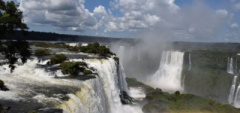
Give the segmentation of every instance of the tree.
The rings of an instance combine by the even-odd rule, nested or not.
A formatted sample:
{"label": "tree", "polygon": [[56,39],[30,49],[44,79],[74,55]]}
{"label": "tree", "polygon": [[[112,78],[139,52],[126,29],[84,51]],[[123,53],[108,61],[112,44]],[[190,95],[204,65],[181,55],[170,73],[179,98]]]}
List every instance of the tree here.
{"label": "tree", "polygon": [[19,4],[15,4],[13,1],[7,2],[2,1],[4,0],[0,0],[0,39],[4,39],[4,38],[8,41],[0,42],[0,53],[5,56],[9,63],[9,67],[11,68],[11,72],[13,71],[15,67],[14,64],[18,61],[16,60],[21,59],[23,64],[24,63],[25,63],[30,56],[31,54],[29,43],[23,40],[15,41],[13,41],[7,40],[7,36],[10,35],[14,34],[16,30],[20,30],[24,32],[24,31],[28,29],[27,25],[24,23],[22,17],[23,19],[22,10],[21,12],[18,8]]}
{"label": "tree", "polygon": [[24,31],[28,29],[27,25],[24,22],[23,24],[23,20],[22,17],[23,19],[22,13],[18,8],[19,4],[15,4],[13,1],[9,2],[5,2],[2,0],[0,0],[0,37],[2,38],[6,38],[6,35],[9,34],[14,34],[16,30],[19,30]]}

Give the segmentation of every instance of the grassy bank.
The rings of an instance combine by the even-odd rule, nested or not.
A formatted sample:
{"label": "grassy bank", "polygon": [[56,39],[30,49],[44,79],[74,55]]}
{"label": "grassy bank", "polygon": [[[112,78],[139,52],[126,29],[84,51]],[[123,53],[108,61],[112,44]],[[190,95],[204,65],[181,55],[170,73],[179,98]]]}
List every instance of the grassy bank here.
{"label": "grassy bank", "polygon": [[135,79],[131,78],[127,78],[127,80],[129,87],[141,87],[145,89],[147,95],[145,99],[146,102],[147,100],[147,104],[144,105],[142,109],[143,109],[144,113],[240,113],[240,110],[233,107],[227,104],[223,104],[213,100],[203,98],[195,95],[189,94],[180,94],[178,91],[173,94],[171,94],[164,92],[163,93],[161,89],[154,89],[140,82],[139,82]]}

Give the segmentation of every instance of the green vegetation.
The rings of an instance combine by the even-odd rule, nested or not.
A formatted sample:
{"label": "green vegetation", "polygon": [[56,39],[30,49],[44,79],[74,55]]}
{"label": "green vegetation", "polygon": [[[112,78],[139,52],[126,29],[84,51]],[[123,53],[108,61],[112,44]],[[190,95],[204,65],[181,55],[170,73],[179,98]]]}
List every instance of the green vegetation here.
{"label": "green vegetation", "polygon": [[114,57],[114,59],[118,64],[119,62],[119,57]]}
{"label": "green vegetation", "polygon": [[0,42],[0,53],[4,55],[4,57],[8,60],[9,64],[10,69],[11,67],[11,72],[15,69],[15,65],[14,64],[18,61],[16,60],[21,59],[22,63],[25,63],[27,60],[31,55],[30,47],[28,42],[20,40],[16,41],[12,41]]}
{"label": "green vegetation", "polygon": [[70,47],[62,43],[53,43],[39,42],[32,42],[29,44],[36,46],[37,47],[50,48],[67,48]]}
{"label": "green vegetation", "polygon": [[49,49],[37,49],[34,51],[34,55],[38,57],[47,56],[51,54]]}
{"label": "green vegetation", "polygon": [[53,56],[50,58],[50,63],[53,64],[58,64],[63,62],[68,59],[67,58],[64,54],[57,54]]}
{"label": "green vegetation", "polygon": [[88,46],[73,47],[68,47],[68,50],[77,52],[81,52],[88,53],[97,54],[99,55],[108,57],[109,56],[114,54],[105,46],[103,45],[98,44],[100,43],[94,42],[96,43],[88,44]]}
{"label": "green vegetation", "polygon": [[54,43],[38,42],[31,42],[31,45],[38,46],[36,47],[52,48],[64,48],[70,50],[68,51],[79,52],[89,53],[96,54],[107,57],[111,55],[113,55],[115,54],[111,52],[107,47],[96,42],[91,44],[88,44],[88,46],[73,47],[60,43]]}
{"label": "green vegetation", "polygon": [[226,52],[214,50],[194,50],[196,51],[192,51],[191,54],[192,59],[194,59],[192,63],[192,67],[193,66],[201,68],[205,68],[208,67],[206,68],[219,69],[225,71],[226,71],[227,67],[228,59],[228,57],[232,57],[236,55],[237,53],[230,52]]}
{"label": "green vegetation", "polygon": [[86,75],[92,74],[92,71],[87,69],[85,68],[87,68],[87,64],[84,62],[64,62],[60,64],[61,69],[63,74],[70,74],[72,76],[76,76],[80,73],[78,72],[82,72],[85,76]]}
{"label": "green vegetation", "polygon": [[[13,34],[15,34],[16,29],[17,30],[21,30],[23,32],[29,28],[27,26],[24,22],[23,24],[22,17],[23,19],[22,13],[19,9],[18,7],[19,5],[12,1],[8,2],[3,2],[5,1],[0,0],[0,23],[1,21],[0,28],[0,38],[4,39]],[[9,67],[11,68],[11,72],[15,69],[15,65],[14,64],[18,61],[16,60],[21,59],[23,64],[24,63],[25,63],[30,56],[31,54],[29,43],[25,41],[19,41],[21,40],[17,41],[12,41],[0,42],[0,53],[7,59],[9,63]]]}
{"label": "green vegetation", "polygon": [[213,100],[205,99],[201,97],[190,94],[182,94],[181,95],[179,91],[177,91],[173,94],[171,94],[164,92],[160,89],[153,89],[153,88],[142,83],[133,78],[127,78],[127,82],[130,88],[131,87],[141,87],[145,89],[146,95],[145,101],[148,103],[144,105],[142,109],[143,109],[144,113],[240,113],[240,110],[235,108],[234,107],[227,104],[222,104],[217,102]]}
{"label": "green vegetation", "polygon": [[147,95],[146,99],[148,102],[145,106],[144,104],[143,111],[146,113],[240,113],[240,110],[235,108],[232,106],[226,104],[222,104],[215,101],[202,98],[194,95],[188,94],[180,94],[176,92],[175,94],[171,94],[162,92],[160,89],[157,89],[149,93],[147,93]]}
{"label": "green vegetation", "polygon": [[80,52],[79,47],[75,47],[77,46],[73,47],[69,46],[68,49],[70,51],[76,52]]}
{"label": "green vegetation", "polygon": [[0,82],[0,89],[4,88],[4,83],[1,79]]}
{"label": "green vegetation", "polygon": [[174,49],[177,50],[185,51],[200,50],[210,50],[215,51],[230,52],[234,52],[239,53],[240,51],[240,43],[234,43],[228,42],[230,43],[222,42],[223,43],[218,42],[214,43],[213,41],[213,43],[197,42],[173,42],[173,44],[172,44]]}
{"label": "green vegetation", "polygon": [[80,51],[82,52],[89,53],[100,54],[98,55],[105,56],[112,55],[113,54],[107,47],[103,46],[96,42],[95,43],[89,44],[87,45],[89,46],[84,46],[80,47]]}
{"label": "green vegetation", "polygon": [[227,102],[227,97],[228,97],[233,78],[233,75],[228,74],[227,71],[228,57],[236,57],[236,53],[218,51],[208,50],[196,50],[191,52],[192,66],[191,70],[188,70],[188,63],[189,65],[188,57],[188,53],[185,53],[185,57],[184,61],[185,61],[183,72],[182,74],[184,79],[184,83],[185,91],[189,93],[198,95],[204,97],[209,98],[220,101],[221,102]]}
{"label": "green vegetation", "polygon": [[83,69],[83,74],[86,75],[93,74],[91,70],[85,69],[84,71]]}
{"label": "green vegetation", "polygon": [[16,30],[20,30],[23,31],[28,29],[27,25],[24,22],[23,24],[22,17],[23,19],[22,13],[18,8],[19,5],[12,1],[8,2],[4,2],[3,0],[0,0],[0,23],[1,21],[0,28],[0,37],[2,38],[6,38],[6,35],[9,34],[14,34]]}

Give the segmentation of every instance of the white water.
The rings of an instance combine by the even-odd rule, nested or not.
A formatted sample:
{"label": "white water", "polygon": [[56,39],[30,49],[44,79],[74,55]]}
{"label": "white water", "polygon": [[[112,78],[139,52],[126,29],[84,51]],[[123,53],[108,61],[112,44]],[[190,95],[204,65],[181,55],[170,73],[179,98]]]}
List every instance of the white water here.
{"label": "white water", "polygon": [[189,66],[188,70],[191,70],[192,66],[191,53],[189,53]]}
{"label": "white water", "polygon": [[67,95],[71,98],[69,100],[65,102],[58,106],[58,108],[60,108],[64,109],[64,113],[108,113],[107,100],[103,91],[104,90],[100,81],[99,78],[98,78],[90,80],[86,81],[85,81],[81,87],[81,91],[79,91],[74,94],[69,94]]}
{"label": "white water", "polygon": [[166,91],[183,91],[183,87],[181,82],[182,80],[182,74],[183,58],[184,54],[183,52],[175,51],[164,51],[162,54],[162,55],[159,68],[156,72],[152,77],[149,83],[149,85],[150,85],[156,88],[160,88]]}
{"label": "white water", "polygon": [[135,98],[136,99],[141,100],[145,98],[146,96],[146,95],[144,91],[141,87],[130,87],[129,94],[130,96]]}
{"label": "white water", "polygon": [[232,104],[234,100],[234,96],[236,87],[237,83],[236,85],[237,77],[238,76],[234,76],[232,84],[230,91],[230,93],[228,99],[229,104]]}
{"label": "white water", "polygon": [[227,71],[229,74],[234,74],[234,69],[233,62],[233,58],[228,58],[228,62]]}
{"label": "white water", "polygon": [[[90,59],[92,60],[85,60],[89,67],[93,67],[97,70],[98,76],[96,79],[91,80],[84,82],[84,88],[81,88],[81,91],[77,93],[75,97],[66,102],[59,106],[64,109],[66,113],[142,113],[141,108],[140,106],[136,106],[122,105],[120,98],[120,93],[122,89],[128,92],[126,82],[122,73],[123,72],[118,72],[117,66],[115,61],[112,59],[105,60],[103,59],[99,60],[95,59]],[[80,106],[69,107],[67,106],[75,105],[77,105],[76,104]],[[119,66],[119,71],[121,71],[121,69]],[[85,108],[83,110],[79,109],[81,108]],[[75,100],[78,99],[78,101]]]}
{"label": "white water", "polygon": [[[120,98],[120,90],[125,90],[129,93],[125,79],[125,75],[121,72],[123,69],[119,67],[119,71],[117,70],[118,66],[114,60],[112,58],[108,59],[103,59],[99,60],[97,59],[85,60],[89,67],[95,68],[98,74],[98,78],[85,81],[81,81],[72,79],[55,79],[55,74],[58,76],[66,76],[61,73],[61,71],[57,71],[53,76],[52,72],[46,72],[44,69],[36,68],[36,64],[38,63],[38,59],[30,60],[25,64],[16,68],[12,74],[7,65],[1,66],[0,69],[0,79],[4,81],[6,85],[10,90],[6,92],[0,91],[0,99],[10,99],[16,101],[22,100],[23,101],[28,100],[29,98],[37,100],[40,103],[50,103],[48,101],[55,104],[57,108],[63,108],[65,113],[142,113],[141,106],[135,105],[122,105]],[[61,86],[72,88],[77,88],[81,90],[73,94],[74,93],[69,93],[68,95],[70,99],[64,102],[55,97],[47,96],[44,94],[35,91],[35,86],[42,86],[40,87],[51,86]],[[80,61],[80,59],[75,59],[75,61]]]}
{"label": "white water", "polygon": [[119,82],[118,80],[119,86],[121,91],[124,91],[128,93],[128,86],[126,80],[126,74],[125,74],[123,66],[122,67],[121,62],[118,66],[118,78]]}
{"label": "white water", "polygon": [[[34,87],[41,86],[58,86],[63,85],[69,87],[74,87],[82,85],[80,84],[82,83],[77,80],[55,79],[51,72],[47,72],[43,69],[36,68],[36,64],[38,63],[38,60],[36,59],[32,60],[28,60],[24,65],[18,66],[17,67],[12,74],[11,72],[10,74],[10,70],[7,65],[0,66],[0,79],[4,81],[6,86],[10,89],[10,91],[4,92],[5,91],[0,91],[0,99],[7,100],[25,100],[29,99],[24,97],[28,96],[29,98],[34,97],[41,97],[37,95],[42,95],[44,94],[39,94],[34,91]],[[39,99],[41,98],[37,98],[35,99]]]}
{"label": "white water", "polygon": [[234,105],[236,108],[240,108],[240,84],[237,88],[237,89],[234,100]]}

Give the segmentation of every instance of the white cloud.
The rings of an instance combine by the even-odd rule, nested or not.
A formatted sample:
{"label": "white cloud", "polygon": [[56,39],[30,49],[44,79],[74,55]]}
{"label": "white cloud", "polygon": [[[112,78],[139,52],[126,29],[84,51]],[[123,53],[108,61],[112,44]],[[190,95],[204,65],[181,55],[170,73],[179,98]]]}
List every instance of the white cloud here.
{"label": "white cloud", "polygon": [[228,11],[224,9],[218,9],[220,10],[216,10],[216,14],[219,16],[224,18],[228,16]]}
{"label": "white cloud", "polygon": [[[85,2],[84,0],[72,0],[68,1],[64,0],[21,0],[20,8],[24,11],[24,19],[27,23],[41,25],[52,25],[52,26],[68,30],[78,31],[91,30],[101,30],[107,32],[120,32],[129,31],[135,32],[151,30],[155,29],[158,33],[165,34],[166,37],[170,37],[185,38],[189,39],[189,37],[214,37],[226,23],[229,27],[229,18],[233,18],[232,14],[225,9],[214,10],[212,8],[200,1],[194,1],[190,6],[186,7],[180,7],[175,4],[175,0],[113,0],[111,3],[112,8],[108,9],[101,5],[95,7],[92,12],[90,11],[84,6]],[[115,11],[119,12],[121,14],[114,14]]]}
{"label": "white cloud", "polygon": [[105,9],[105,7],[100,5],[101,6],[95,7],[95,8],[93,12],[93,13],[106,15],[107,13]]}
{"label": "white cloud", "polygon": [[148,15],[150,14],[146,15],[145,16],[146,23],[147,21],[149,24],[150,25],[152,26],[161,20],[160,19],[158,16],[154,15]]}
{"label": "white cloud", "polygon": [[[63,0],[40,0],[42,1],[36,0],[21,0],[20,3],[20,9],[23,10],[24,14],[24,20],[29,24],[46,25],[50,25],[63,29],[77,30],[82,31],[88,29],[97,29],[98,25],[98,18],[95,17],[93,13],[92,13],[87,9],[85,8],[84,4],[84,0],[73,0],[69,1]],[[97,9],[101,8],[103,12],[106,9],[102,6]]]}
{"label": "white cloud", "polygon": [[[166,21],[164,20],[170,18],[167,16],[176,14],[179,9],[180,9],[174,2],[174,0],[116,0],[110,4],[112,4],[112,5],[115,9],[120,11],[123,15],[124,16],[118,17],[114,17],[113,15],[111,20],[110,18],[108,25],[107,23],[106,31],[122,31],[126,30],[135,31],[140,31],[144,29],[149,28],[158,24]],[[112,23],[115,23],[115,27],[111,27]],[[113,28],[115,29],[110,29]]]}

